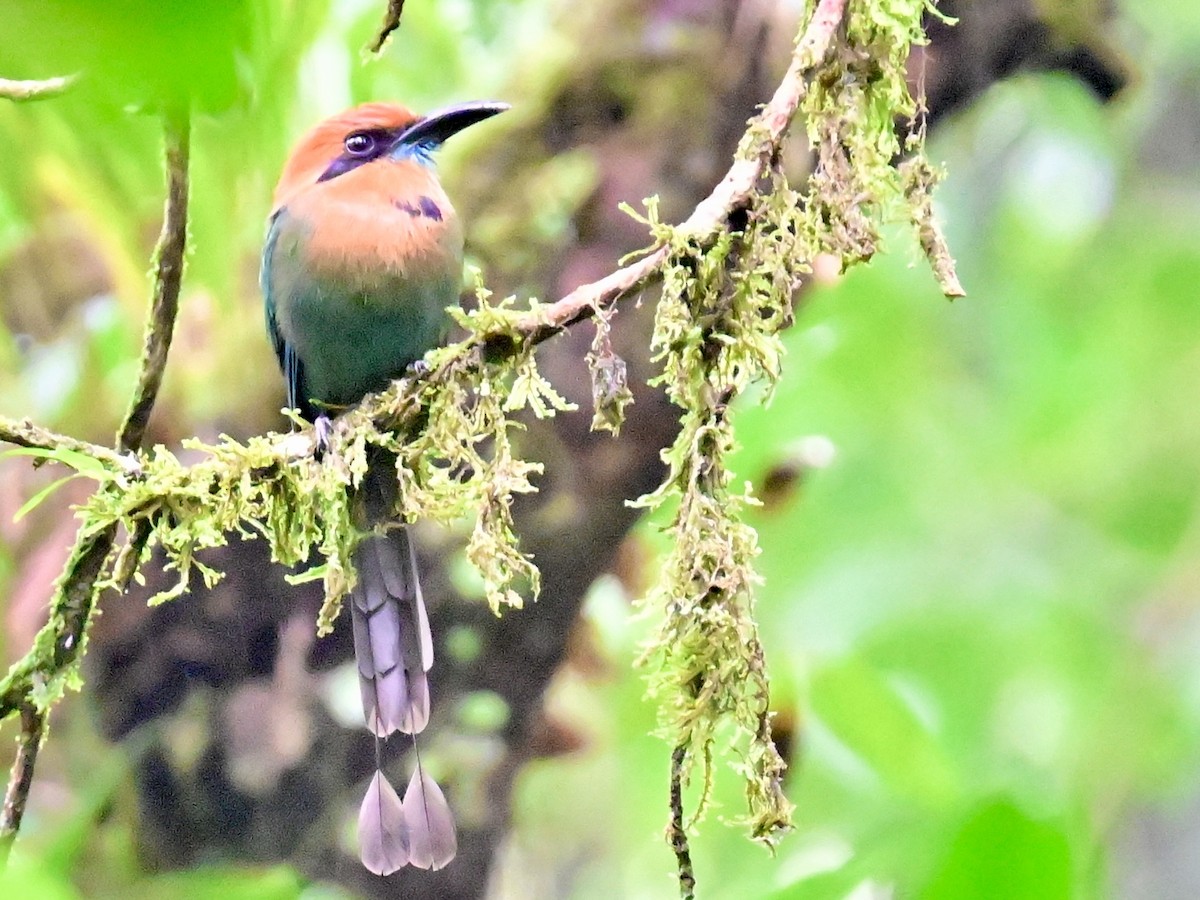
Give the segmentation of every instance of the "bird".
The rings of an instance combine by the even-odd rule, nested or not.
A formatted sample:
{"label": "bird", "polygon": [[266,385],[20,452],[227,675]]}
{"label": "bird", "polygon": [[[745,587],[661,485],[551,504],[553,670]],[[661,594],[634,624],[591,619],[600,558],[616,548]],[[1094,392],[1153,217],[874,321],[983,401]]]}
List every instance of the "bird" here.
{"label": "bird", "polygon": [[[434,155],[448,138],[509,108],[504,102],[479,101],[455,105],[422,117],[392,102],[366,102],[322,121],[302,136],[287,160],[274,193],[260,273],[267,329],[285,381],[288,406],[315,425],[318,449],[328,437],[331,419],[373,391],[381,390],[446,340],[451,322],[448,308],[458,302],[462,281],[464,230],[439,180]],[[457,850],[456,825],[443,792],[421,766],[420,756],[402,799],[381,768],[381,741],[397,731],[417,737],[429,720],[428,672],[433,662],[433,643],[409,534],[394,518],[398,492],[394,456],[376,450],[351,504],[359,538],[352,560],[357,579],[348,599],[366,725],[376,741],[376,768],[359,811],[359,841],[361,862],[373,873],[386,876],[407,865],[436,870],[450,863]]]}

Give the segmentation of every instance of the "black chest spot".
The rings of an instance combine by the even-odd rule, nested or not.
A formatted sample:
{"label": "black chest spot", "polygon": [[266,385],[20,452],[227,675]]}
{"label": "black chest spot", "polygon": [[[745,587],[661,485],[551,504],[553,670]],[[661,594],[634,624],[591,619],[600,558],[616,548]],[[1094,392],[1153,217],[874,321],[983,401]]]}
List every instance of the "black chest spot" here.
{"label": "black chest spot", "polygon": [[404,200],[393,200],[392,203],[395,208],[415,218],[427,218],[433,221],[441,222],[443,218],[442,212],[434,200],[423,194],[415,204]]}

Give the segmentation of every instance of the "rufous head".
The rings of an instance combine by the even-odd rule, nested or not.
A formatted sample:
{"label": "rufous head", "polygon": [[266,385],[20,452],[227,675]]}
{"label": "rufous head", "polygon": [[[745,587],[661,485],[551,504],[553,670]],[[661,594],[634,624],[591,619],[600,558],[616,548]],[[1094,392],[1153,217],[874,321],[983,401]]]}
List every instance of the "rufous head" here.
{"label": "rufous head", "polygon": [[376,102],[359,105],[322,121],[300,139],[286,163],[275,191],[273,209],[277,210],[285,206],[294,194],[322,181],[327,181],[363,166],[408,158],[428,164],[434,151],[448,138],[462,130],[508,109],[508,104],[482,101],[456,105],[421,118],[399,104]]}

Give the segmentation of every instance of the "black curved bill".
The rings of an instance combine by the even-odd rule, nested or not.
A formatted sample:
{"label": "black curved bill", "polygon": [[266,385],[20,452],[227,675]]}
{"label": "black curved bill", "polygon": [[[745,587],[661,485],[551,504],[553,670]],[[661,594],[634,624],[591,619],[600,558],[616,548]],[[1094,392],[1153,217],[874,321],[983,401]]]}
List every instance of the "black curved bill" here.
{"label": "black curved bill", "polygon": [[454,106],[433,113],[419,120],[400,134],[396,139],[395,146],[439,145],[455,134],[473,125],[483,121],[509,109],[509,104],[491,101],[477,101]]}

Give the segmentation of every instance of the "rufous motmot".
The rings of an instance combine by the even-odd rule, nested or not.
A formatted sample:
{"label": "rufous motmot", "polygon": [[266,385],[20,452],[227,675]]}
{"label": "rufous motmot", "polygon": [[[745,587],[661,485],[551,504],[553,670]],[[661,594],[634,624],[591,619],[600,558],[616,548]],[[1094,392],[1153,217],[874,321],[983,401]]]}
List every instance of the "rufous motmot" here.
{"label": "rufous motmot", "polygon": [[[434,170],[433,153],[451,136],[508,108],[505,103],[477,102],[457,106],[423,117],[388,102],[363,104],[321,122],[299,141],[284,169],[275,192],[261,272],[268,330],[286,381],[288,405],[315,424],[320,442],[332,416],[398,377],[446,337],[450,323],[447,307],[457,302],[462,282],[463,230]],[[359,813],[361,860],[370,871],[387,875],[406,865],[437,869],[449,863],[457,849],[454,820],[442,792],[418,762],[402,801],[381,771],[379,741],[397,731],[417,735],[430,718],[427,673],[433,661],[433,645],[411,545],[401,524],[393,521],[398,490],[393,458],[379,453],[357,490],[353,508],[362,535],[352,560],[358,579],[349,599],[356,657],[367,728],[375,735],[377,768]]]}

